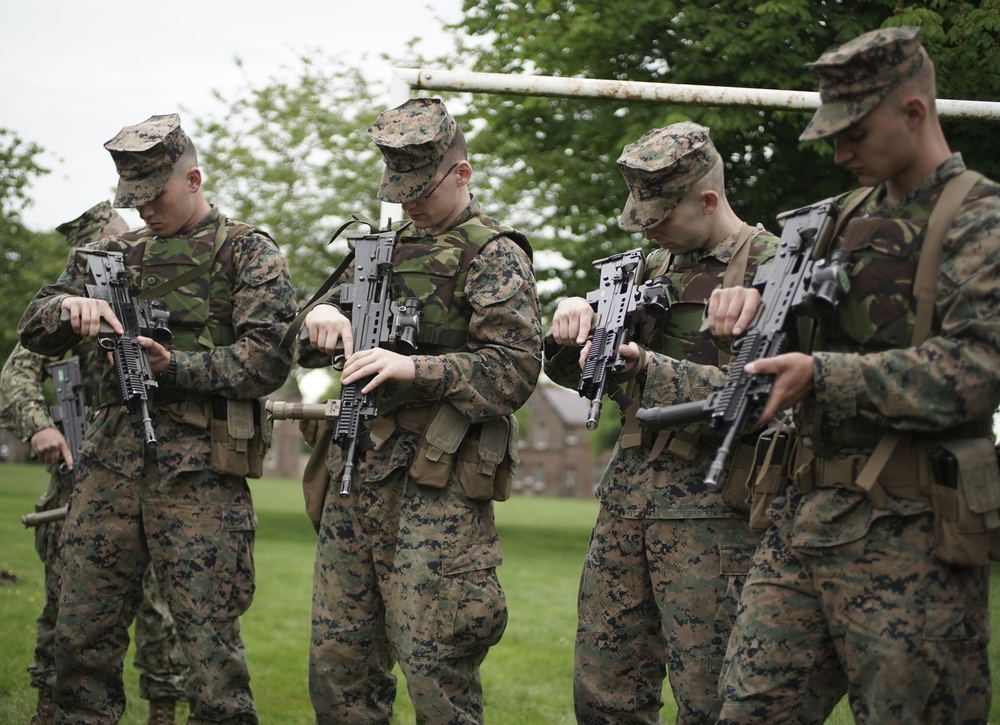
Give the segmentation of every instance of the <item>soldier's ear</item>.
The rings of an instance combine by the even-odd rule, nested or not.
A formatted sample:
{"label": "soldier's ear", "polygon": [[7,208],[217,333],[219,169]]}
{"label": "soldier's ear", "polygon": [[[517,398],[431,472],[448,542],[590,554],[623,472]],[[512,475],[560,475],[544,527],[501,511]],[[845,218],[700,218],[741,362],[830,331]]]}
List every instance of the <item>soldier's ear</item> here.
{"label": "soldier's ear", "polygon": [[472,168],[470,163],[467,160],[463,160],[458,163],[455,172],[457,176],[459,186],[465,185],[470,181],[472,173]]}
{"label": "soldier's ear", "polygon": [[198,167],[193,167],[186,173],[186,179],[190,193],[195,193],[199,190],[203,180],[202,173]]}
{"label": "soldier's ear", "polygon": [[719,196],[717,192],[710,189],[708,189],[701,192],[701,198],[704,215],[710,215],[716,212],[719,205]]}

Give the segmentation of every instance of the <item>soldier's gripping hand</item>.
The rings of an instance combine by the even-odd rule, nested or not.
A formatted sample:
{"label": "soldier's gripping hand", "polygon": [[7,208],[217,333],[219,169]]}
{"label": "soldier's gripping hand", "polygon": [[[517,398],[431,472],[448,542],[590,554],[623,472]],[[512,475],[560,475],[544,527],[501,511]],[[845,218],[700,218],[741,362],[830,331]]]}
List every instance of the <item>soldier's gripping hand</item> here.
{"label": "soldier's gripping hand", "polygon": [[353,351],[353,336],[350,320],[335,306],[331,304],[319,304],[306,315],[303,325],[308,334],[310,345],[314,348],[331,355],[338,351],[338,342],[342,343],[344,356],[349,358]]}
{"label": "soldier's gripping hand", "polygon": [[33,451],[40,461],[47,464],[58,464],[65,461],[66,470],[72,470],[74,462],[67,443],[61,431],[55,427],[47,427],[36,431],[31,437],[29,441]]}
{"label": "soldier's gripping hand", "polygon": [[752,322],[760,305],[761,297],[759,291],[753,288],[732,287],[715,289],[710,296],[706,317],[711,336],[725,340],[730,340],[742,334]]}
{"label": "soldier's gripping hand", "polygon": [[96,338],[100,331],[102,319],[119,335],[124,334],[124,329],[106,301],[79,296],[68,296],[63,299],[61,304],[62,316],[68,318],[75,333],[85,337]]}
{"label": "soldier's gripping hand", "polygon": [[580,347],[586,342],[590,333],[595,311],[583,297],[571,297],[560,301],[554,314],[551,331],[554,341],[559,344]]}

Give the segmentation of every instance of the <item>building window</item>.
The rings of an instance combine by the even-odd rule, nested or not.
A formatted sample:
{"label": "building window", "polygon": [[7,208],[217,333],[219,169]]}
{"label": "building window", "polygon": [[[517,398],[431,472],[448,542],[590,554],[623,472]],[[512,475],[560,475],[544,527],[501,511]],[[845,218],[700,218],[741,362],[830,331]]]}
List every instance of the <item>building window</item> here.
{"label": "building window", "polygon": [[565,477],[565,493],[567,496],[574,497],[577,495],[577,485],[578,487],[577,473],[575,469],[570,468],[566,470]]}
{"label": "building window", "polygon": [[546,450],[548,447],[548,441],[549,433],[547,423],[540,421],[536,421],[533,426],[534,449],[539,450]]}
{"label": "building window", "polygon": [[576,428],[567,428],[565,433],[564,442],[566,446],[576,446],[579,442],[579,437]]}

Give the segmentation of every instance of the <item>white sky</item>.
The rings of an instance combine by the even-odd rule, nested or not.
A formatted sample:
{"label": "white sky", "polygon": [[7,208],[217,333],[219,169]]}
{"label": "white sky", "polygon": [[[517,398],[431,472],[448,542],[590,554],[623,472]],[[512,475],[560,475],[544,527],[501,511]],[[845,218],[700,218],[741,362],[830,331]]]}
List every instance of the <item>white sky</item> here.
{"label": "white sky", "polygon": [[[103,199],[112,199],[117,177],[113,161],[102,145],[123,127],[157,114],[179,112],[186,127],[193,128],[193,117],[203,114],[218,118],[222,109],[212,96],[214,89],[230,100],[246,83],[234,60],[240,56],[247,76],[257,85],[296,69],[300,56],[314,49],[363,69],[370,80],[388,83],[393,65],[381,59],[381,54],[400,57],[408,40],[421,38],[416,50],[429,57],[449,48],[441,25],[461,18],[461,0],[434,0],[431,10],[425,0],[276,0],[173,0],[168,3],[124,3],[107,0],[7,0],[0,5],[0,126],[46,149],[39,160],[53,172],[39,178],[28,193],[35,201],[21,216],[28,227],[41,232],[73,218]],[[124,215],[132,225],[141,223],[131,210]]]}

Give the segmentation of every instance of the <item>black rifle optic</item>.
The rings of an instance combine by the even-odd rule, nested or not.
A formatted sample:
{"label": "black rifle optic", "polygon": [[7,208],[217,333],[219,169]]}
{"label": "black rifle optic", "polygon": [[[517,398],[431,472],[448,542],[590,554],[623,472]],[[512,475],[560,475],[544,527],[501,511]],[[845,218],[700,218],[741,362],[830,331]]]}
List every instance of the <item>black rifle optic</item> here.
{"label": "black rifle optic", "polygon": [[[587,301],[595,311],[595,325],[591,338],[591,346],[582,370],[577,391],[591,402],[586,424],[589,431],[597,428],[603,404],[603,396],[607,393],[611,375],[624,369],[626,361],[619,355],[619,346],[629,343],[636,325],[635,313],[643,308],[652,316],[662,318],[670,307],[667,281],[663,276],[645,284],[641,283],[645,267],[643,251],[636,249],[597,260],[593,263],[599,274],[599,288],[587,294]],[[630,402],[623,389],[616,388],[609,396],[622,408],[627,408]]]}
{"label": "black rifle optic", "polygon": [[83,250],[93,283],[85,286],[87,298],[106,300],[125,331],[118,336],[103,319],[97,343],[104,349],[111,351],[120,394],[133,426],[142,432],[147,447],[155,447],[157,442],[148,409],[148,390],[158,386],[151,368],[147,351],[138,344],[137,336],[149,337],[164,345],[173,339],[167,324],[169,316],[161,299],[136,299],[132,295],[122,253],[107,251]]}
{"label": "black rifle optic", "polygon": [[724,436],[704,482],[708,487],[717,486],[737,438],[760,418],[772,389],[773,376],[747,373],[744,367],[751,362],[779,355],[789,349],[789,332],[795,318],[803,314],[813,317],[829,316],[848,287],[847,275],[852,265],[850,255],[837,251],[827,260],[814,261],[816,250],[824,250],[834,229],[836,214],[832,201],[827,201],[783,213],[778,218],[784,223],[776,257],[758,268],[753,286],[761,291],[761,302],[755,321],[748,331],[734,343],[735,358],[732,362],[727,383],[704,400],[639,410],[636,415],[639,422],[651,429],[678,427],[709,419],[713,427]]}

